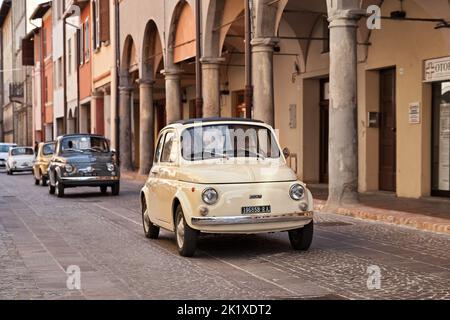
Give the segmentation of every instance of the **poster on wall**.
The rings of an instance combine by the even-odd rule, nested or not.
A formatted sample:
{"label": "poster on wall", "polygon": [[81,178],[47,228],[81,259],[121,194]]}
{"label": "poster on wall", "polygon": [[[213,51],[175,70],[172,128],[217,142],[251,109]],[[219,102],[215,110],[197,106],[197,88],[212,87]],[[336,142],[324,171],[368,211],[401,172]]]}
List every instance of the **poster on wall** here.
{"label": "poster on wall", "polygon": [[440,109],[440,129],[439,134],[440,138],[439,167],[439,189],[443,191],[450,191],[450,104],[441,104]]}

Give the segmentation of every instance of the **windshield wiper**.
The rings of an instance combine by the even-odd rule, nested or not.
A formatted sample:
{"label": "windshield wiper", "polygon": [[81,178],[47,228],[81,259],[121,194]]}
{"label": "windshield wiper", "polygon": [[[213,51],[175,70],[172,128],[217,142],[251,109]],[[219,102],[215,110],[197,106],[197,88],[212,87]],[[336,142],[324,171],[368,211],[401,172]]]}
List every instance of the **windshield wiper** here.
{"label": "windshield wiper", "polygon": [[[205,160],[204,153],[211,155],[212,159],[213,158],[219,157],[225,159],[229,159],[229,156],[225,154],[221,153],[219,153],[208,151],[204,151],[196,154],[194,154],[192,158],[195,160],[200,160],[198,159]],[[199,156],[200,155],[202,156]]]}
{"label": "windshield wiper", "polygon": [[250,154],[248,155],[252,154],[264,160],[266,159],[266,156],[261,153],[251,151],[247,149],[241,149],[237,150],[237,152],[238,156],[240,152],[244,152]]}
{"label": "windshield wiper", "polygon": [[68,152],[75,152],[84,153],[84,151],[80,149],[76,149],[70,148],[71,149],[66,149],[63,151]]}

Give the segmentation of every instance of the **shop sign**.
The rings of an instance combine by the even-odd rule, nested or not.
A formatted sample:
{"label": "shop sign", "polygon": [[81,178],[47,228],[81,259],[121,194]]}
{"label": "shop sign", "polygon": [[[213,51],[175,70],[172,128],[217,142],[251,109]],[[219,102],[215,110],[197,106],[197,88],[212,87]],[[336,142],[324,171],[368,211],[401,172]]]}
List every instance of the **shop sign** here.
{"label": "shop sign", "polygon": [[425,60],[424,81],[427,82],[432,82],[439,81],[450,80],[450,57],[446,57],[444,58]]}
{"label": "shop sign", "polygon": [[409,123],[412,124],[420,124],[421,120],[420,103],[411,103],[409,106]]}

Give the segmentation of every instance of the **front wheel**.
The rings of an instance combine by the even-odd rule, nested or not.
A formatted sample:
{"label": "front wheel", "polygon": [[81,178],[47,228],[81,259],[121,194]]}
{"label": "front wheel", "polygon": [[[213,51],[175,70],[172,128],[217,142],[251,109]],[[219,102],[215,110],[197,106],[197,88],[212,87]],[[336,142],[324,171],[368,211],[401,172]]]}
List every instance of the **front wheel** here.
{"label": "front wheel", "polygon": [[118,196],[120,192],[120,182],[116,182],[116,183],[112,185],[112,195],[114,196]]}
{"label": "front wheel", "polygon": [[34,179],[35,181],[35,185],[38,186],[39,186],[40,182],[40,180],[36,178]]}
{"label": "front wheel", "polygon": [[199,232],[193,229],[186,223],[183,212],[181,206],[178,206],[176,211],[175,228],[177,246],[179,254],[184,257],[192,257],[196,251]]}
{"label": "front wheel", "polygon": [[51,195],[55,195],[56,191],[55,185],[54,187],[51,183],[50,181],[48,185],[49,193]]}
{"label": "front wheel", "polygon": [[57,179],[55,187],[57,196],[59,198],[63,198],[65,194],[65,188],[63,184],[58,180]]}
{"label": "front wheel", "polygon": [[100,189],[101,193],[104,195],[108,194],[107,193],[107,186],[101,186]]}
{"label": "front wheel", "polygon": [[305,251],[309,250],[310,247],[312,243],[314,231],[314,224],[312,220],[308,225],[306,225],[302,228],[290,231],[289,232],[289,237],[291,245],[294,250]]}

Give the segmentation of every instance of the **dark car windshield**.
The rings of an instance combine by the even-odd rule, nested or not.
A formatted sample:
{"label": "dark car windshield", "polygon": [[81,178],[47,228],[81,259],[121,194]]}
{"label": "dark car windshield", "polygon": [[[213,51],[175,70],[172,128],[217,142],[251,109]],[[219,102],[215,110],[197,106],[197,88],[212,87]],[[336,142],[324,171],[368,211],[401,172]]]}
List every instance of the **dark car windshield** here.
{"label": "dark car windshield", "polygon": [[34,155],[34,150],[30,148],[15,148],[11,150],[11,155],[14,156],[30,155]]}
{"label": "dark car windshield", "polygon": [[51,143],[53,144],[46,144],[44,145],[42,150],[42,154],[45,156],[53,155],[55,150],[55,144]]}
{"label": "dark car windshield", "polygon": [[104,138],[99,137],[83,136],[75,136],[71,137],[67,137],[62,139],[61,144],[61,152],[96,152],[105,153],[109,152],[109,146],[107,140]]}
{"label": "dark car windshield", "polygon": [[212,125],[195,127],[187,129],[182,133],[181,142],[182,140],[182,155],[184,159],[191,161],[220,158],[257,158],[264,159],[269,158],[276,159],[280,158],[280,151],[277,143],[272,131],[265,127],[253,125],[239,124],[222,124],[218,125]]}
{"label": "dark car windshield", "polygon": [[11,148],[13,147],[9,145],[0,145],[0,153],[8,153]]}

